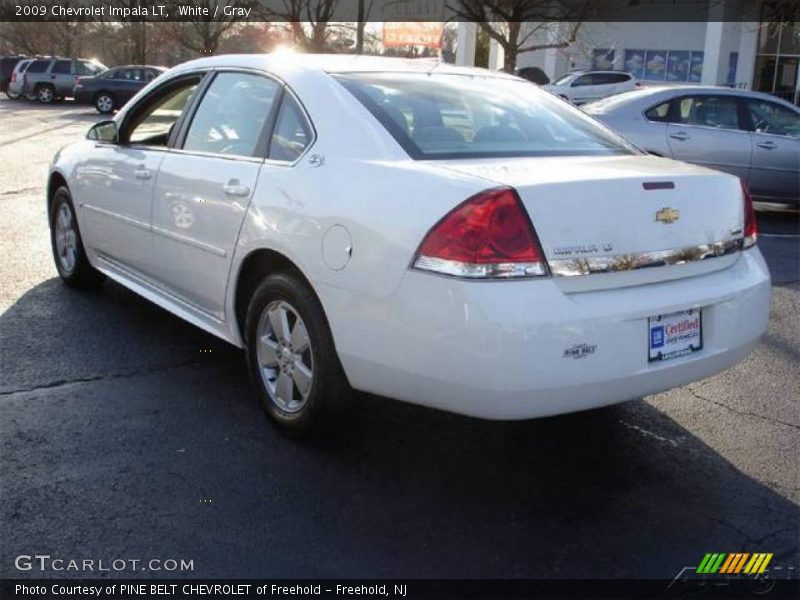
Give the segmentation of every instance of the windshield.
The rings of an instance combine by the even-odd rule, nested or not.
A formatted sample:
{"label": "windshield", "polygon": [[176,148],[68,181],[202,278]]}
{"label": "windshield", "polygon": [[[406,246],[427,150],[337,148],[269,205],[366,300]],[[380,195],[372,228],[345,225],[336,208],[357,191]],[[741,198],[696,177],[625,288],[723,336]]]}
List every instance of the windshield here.
{"label": "windshield", "polygon": [[366,106],[414,159],[426,159],[616,154],[639,153],[632,146],[575,108],[523,81],[496,78],[410,73],[354,73],[335,76],[354,96]]}
{"label": "windshield", "polygon": [[618,107],[624,105],[630,101],[646,97],[647,88],[635,88],[635,89],[617,94],[583,105],[581,109],[590,114],[604,112]]}
{"label": "windshield", "polygon": [[569,73],[556,80],[553,85],[564,85],[570,81],[574,76],[575,78],[575,73]]}

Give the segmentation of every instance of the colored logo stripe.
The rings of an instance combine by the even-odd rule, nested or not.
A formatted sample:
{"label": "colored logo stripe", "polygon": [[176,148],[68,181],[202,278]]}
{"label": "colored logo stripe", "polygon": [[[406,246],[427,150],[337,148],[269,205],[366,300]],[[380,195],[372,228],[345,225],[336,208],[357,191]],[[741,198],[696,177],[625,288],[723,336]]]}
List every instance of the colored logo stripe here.
{"label": "colored logo stripe", "polygon": [[771,553],[756,553],[752,554],[748,553],[706,553],[696,571],[699,574],[740,574],[744,568],[744,574],[763,574],[774,555]]}
{"label": "colored logo stripe", "polygon": [[700,565],[697,569],[696,573],[710,573],[712,574],[717,572],[726,556],[726,553],[707,553]]}
{"label": "colored logo stripe", "polygon": [[773,553],[758,553],[753,555],[744,572],[748,574],[760,574],[764,572],[767,566],[773,557]]}
{"label": "colored logo stripe", "polygon": [[743,567],[745,562],[750,555],[749,553],[733,553],[728,555],[727,559],[720,570],[720,573],[731,574],[740,572]]}

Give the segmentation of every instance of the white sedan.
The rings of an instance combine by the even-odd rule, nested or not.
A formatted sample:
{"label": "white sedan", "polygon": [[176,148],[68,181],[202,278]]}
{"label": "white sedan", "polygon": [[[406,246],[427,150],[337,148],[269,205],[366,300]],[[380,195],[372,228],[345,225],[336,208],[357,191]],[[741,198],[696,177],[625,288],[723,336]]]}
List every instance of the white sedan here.
{"label": "white sedan", "polygon": [[96,286],[107,276],[205,330],[245,350],[253,384],[271,417],[289,431],[304,432],[328,426],[346,409],[355,389],[482,418],[523,419],[598,407],[658,392],[712,375],[744,358],[767,328],[771,280],[756,242],[756,226],[749,195],[735,176],[644,154],[581,111],[513,76],[422,61],[344,56],[238,56],[206,58],[174,67],[145,88],[111,120],[94,125],[86,139],[63,148],[52,161],[47,196],[55,264],[65,283],[78,287]]}

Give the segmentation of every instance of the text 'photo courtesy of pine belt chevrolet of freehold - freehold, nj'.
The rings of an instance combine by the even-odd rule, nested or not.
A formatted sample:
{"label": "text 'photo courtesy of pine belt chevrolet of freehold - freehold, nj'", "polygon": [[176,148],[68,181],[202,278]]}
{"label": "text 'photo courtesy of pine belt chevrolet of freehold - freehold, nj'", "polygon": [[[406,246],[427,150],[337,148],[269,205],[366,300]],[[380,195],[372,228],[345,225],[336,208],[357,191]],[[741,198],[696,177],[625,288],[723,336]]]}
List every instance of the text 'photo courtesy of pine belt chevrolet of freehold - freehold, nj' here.
{"label": "text 'photo courtesy of pine belt chevrolet of freehold - freehold, nj'", "polygon": [[0,598],[12,600],[297,598],[429,600],[800,599],[800,3],[796,0],[0,0]]}

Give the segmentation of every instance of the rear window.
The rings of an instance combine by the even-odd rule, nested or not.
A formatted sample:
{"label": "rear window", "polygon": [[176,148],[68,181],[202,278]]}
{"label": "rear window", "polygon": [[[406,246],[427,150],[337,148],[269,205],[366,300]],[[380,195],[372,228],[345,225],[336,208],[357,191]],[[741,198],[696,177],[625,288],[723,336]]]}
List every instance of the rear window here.
{"label": "rear window", "polygon": [[566,103],[521,81],[492,78],[410,73],[358,73],[335,76],[384,126],[414,159],[482,158],[538,156],[632,154],[637,152],[632,146]]}
{"label": "rear window", "polygon": [[52,61],[46,60],[36,60],[31,63],[27,70],[27,73],[44,73],[48,68],[51,62]]}

